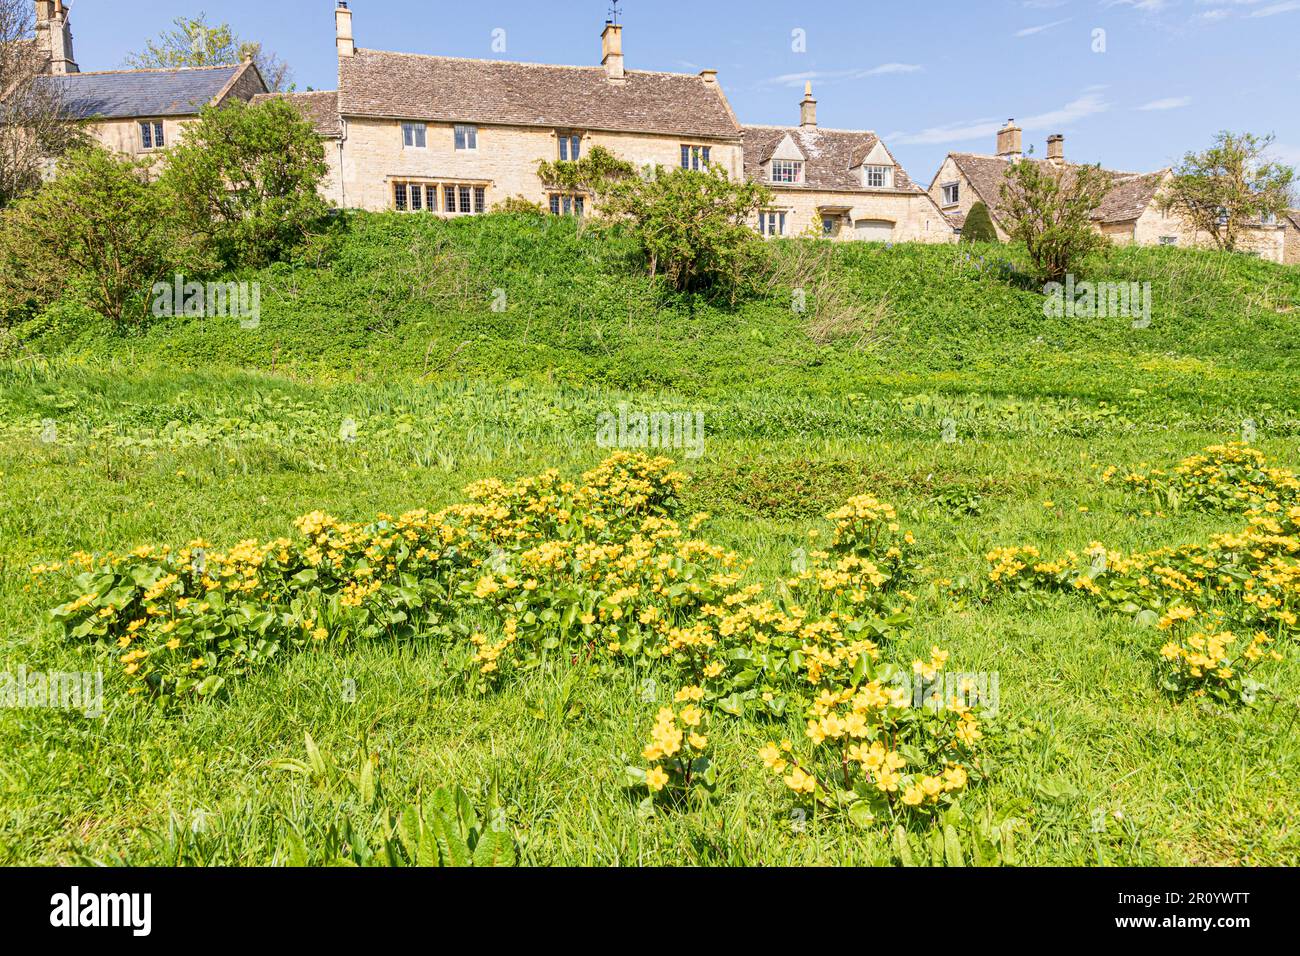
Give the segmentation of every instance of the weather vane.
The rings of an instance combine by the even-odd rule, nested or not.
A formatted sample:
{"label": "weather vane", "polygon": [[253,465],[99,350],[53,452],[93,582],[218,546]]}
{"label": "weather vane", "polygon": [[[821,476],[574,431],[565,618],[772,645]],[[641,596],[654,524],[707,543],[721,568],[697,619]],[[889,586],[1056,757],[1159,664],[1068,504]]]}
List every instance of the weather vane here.
{"label": "weather vane", "polygon": [[611,0],[612,4],[609,13],[610,23],[619,24],[619,16],[620,12],[619,7],[620,0]]}

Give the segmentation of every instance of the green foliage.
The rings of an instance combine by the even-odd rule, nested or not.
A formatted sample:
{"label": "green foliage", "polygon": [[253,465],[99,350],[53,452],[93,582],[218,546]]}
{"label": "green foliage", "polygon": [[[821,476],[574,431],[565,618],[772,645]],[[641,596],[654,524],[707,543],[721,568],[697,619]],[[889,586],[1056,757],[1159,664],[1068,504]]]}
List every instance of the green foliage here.
{"label": "green foliage", "polygon": [[762,243],[748,221],[772,196],[763,184],[732,181],[721,167],[713,166],[703,172],[675,169],[665,173],[661,167],[645,178],[627,178],[614,185],[603,207],[610,216],[626,216],[646,258],[651,277],[662,274],[677,292],[716,288],[735,297],[742,286],[747,271],[755,264]]}
{"label": "green foliage", "polygon": [[961,235],[961,242],[998,242],[998,236],[987,206],[984,202],[978,201],[973,205],[964,222]]}
{"label": "green foliage", "polygon": [[532,201],[521,195],[508,197],[493,206],[492,212],[509,215],[543,216],[545,212],[540,204]]}
{"label": "green foliage", "polygon": [[148,41],[143,51],[127,56],[127,66],[139,69],[163,69],[236,65],[248,60],[255,62],[269,90],[279,92],[292,88],[291,73],[287,65],[258,42],[240,40],[228,23],[211,24],[202,12],[196,17],[179,17],[173,20],[173,28],[162,32],[156,39]]}
{"label": "green foliage", "polygon": [[124,158],[99,148],[77,151],[64,160],[58,177],[5,211],[0,227],[0,301],[8,312],[26,305],[44,306],[69,293],[92,306],[120,329],[143,322],[149,301],[148,291],[187,256],[187,241],[178,233],[162,192],[150,180],[151,162]]}
{"label": "green foliage", "polygon": [[1199,231],[1209,234],[1218,248],[1227,251],[1236,251],[1244,228],[1266,216],[1280,216],[1287,210],[1297,178],[1295,168],[1265,159],[1275,137],[1223,131],[1216,136],[1214,145],[1205,151],[1187,153],[1161,194],[1158,204],[1165,212],[1177,212]]}
{"label": "green foliage", "polygon": [[1109,241],[1093,228],[1092,215],[1104,198],[1110,186],[1109,176],[1099,166],[1076,166],[1060,168],[1026,159],[1012,164],[1001,187],[1006,231],[1010,237],[1025,244],[1033,267],[1034,277],[1041,282],[1059,282],[1080,269],[1087,257],[1105,247]]}
{"label": "green foliage", "polygon": [[309,122],[286,101],[270,100],[254,106],[241,103],[205,108],[198,122],[188,127],[184,139],[169,153],[162,183],[178,216],[178,226],[201,238],[219,262],[227,266],[263,266],[284,257],[318,227],[328,208],[317,189],[328,172],[322,143]]}
{"label": "green foliage", "polygon": [[547,187],[586,194],[602,198],[618,183],[627,180],[636,174],[635,167],[629,162],[620,159],[604,146],[596,146],[580,159],[576,161],[540,162],[537,175]]}
{"label": "green foliage", "polygon": [[[436,788],[428,801],[387,808],[376,756],[363,753],[356,772],[343,772],[320,750],[310,733],[305,734],[306,761],[284,759],[273,762],[272,768],[299,774],[321,789],[349,791],[362,812],[334,820],[311,842],[288,820],[281,830],[277,860],[288,866],[435,867],[512,867],[518,863],[518,847],[499,802],[495,781],[481,815],[470,796],[461,786]],[[361,817],[378,817],[373,827]]]}

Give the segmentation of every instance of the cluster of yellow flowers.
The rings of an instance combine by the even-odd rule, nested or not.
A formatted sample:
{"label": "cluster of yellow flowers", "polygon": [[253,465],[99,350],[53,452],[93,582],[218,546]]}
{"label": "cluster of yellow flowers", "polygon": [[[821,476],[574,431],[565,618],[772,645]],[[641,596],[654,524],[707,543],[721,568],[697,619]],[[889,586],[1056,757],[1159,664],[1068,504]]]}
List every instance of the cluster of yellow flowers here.
{"label": "cluster of yellow flowers", "polygon": [[[1268,466],[1264,454],[1240,444],[1214,446],[1184,460],[1170,477],[1159,471],[1131,472],[1122,479],[1129,487],[1169,489],[1200,506],[1247,511],[1247,524],[1242,530],[1213,536],[1208,542],[1127,555],[1093,542],[1083,556],[1071,551],[1057,561],[1044,561],[1033,547],[998,548],[988,553],[989,580],[996,588],[1053,589],[1084,595],[1107,609],[1160,621],[1167,627],[1199,616],[1213,624],[1184,642],[1168,642],[1159,656],[1167,668],[1162,683],[1170,691],[1203,693],[1210,685],[1223,700],[1250,701],[1260,686],[1245,674],[1258,662],[1281,660],[1279,652],[1262,650],[1281,638],[1295,638],[1300,632],[1300,482],[1287,470]],[[1119,470],[1111,468],[1102,477],[1111,481]],[[1254,635],[1249,642],[1237,638],[1241,634]]]}
{"label": "cluster of yellow flowers", "polygon": [[669,788],[688,792],[693,784],[707,774],[709,741],[705,729],[708,714],[698,705],[704,696],[703,688],[687,687],[677,693],[675,700],[677,707],[661,707],[657,713],[649,741],[641,755],[649,763],[643,774],[646,787],[654,794]]}
{"label": "cluster of yellow flowers", "polygon": [[1269,503],[1285,506],[1300,501],[1300,477],[1288,469],[1270,466],[1264,453],[1241,442],[1209,446],[1203,452],[1187,457],[1174,468],[1172,474],[1160,469],[1140,469],[1124,471],[1116,466],[1108,467],[1102,474],[1103,482],[1109,483],[1119,475],[1121,483],[1131,490],[1154,494],[1173,504],[1189,503],[1205,509],[1244,511]]}
{"label": "cluster of yellow flowers", "polygon": [[[792,741],[769,742],[757,753],[762,763],[799,798],[810,798],[826,807],[846,809],[857,819],[873,820],[906,807],[928,813],[966,789],[971,772],[978,769],[975,747],[983,735],[974,708],[958,695],[946,699],[936,690],[920,700],[897,682],[873,675],[867,666],[862,682],[823,690],[809,705],[805,733],[812,751],[800,758]],[[933,683],[947,663],[949,654],[936,647],[928,660],[913,661],[912,672],[922,688]]]}

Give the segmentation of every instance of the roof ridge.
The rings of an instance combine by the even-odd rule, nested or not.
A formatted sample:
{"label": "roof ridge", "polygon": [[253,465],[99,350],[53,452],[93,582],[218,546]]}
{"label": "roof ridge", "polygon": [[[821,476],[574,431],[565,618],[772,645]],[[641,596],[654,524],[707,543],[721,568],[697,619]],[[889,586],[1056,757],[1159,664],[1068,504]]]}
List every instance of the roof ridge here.
{"label": "roof ridge", "polygon": [[[560,64],[541,63],[531,61],[445,56],[447,55],[414,53],[398,51],[389,51],[357,48],[357,55],[366,53],[429,60],[438,60],[486,65],[499,65],[582,71],[595,71],[604,72],[604,67],[596,65]],[[703,77],[696,73],[635,69],[627,69],[625,74],[634,75],[668,76],[696,80],[704,83]]]}
{"label": "roof ridge", "polygon": [[245,66],[249,61],[245,61],[238,64],[232,64],[195,67],[176,67],[146,68],[119,70],[81,71],[76,73],[56,74],[64,78],[74,78],[80,76],[128,75],[151,74],[168,74],[225,70],[237,70]]}
{"label": "roof ridge", "polygon": [[878,133],[873,130],[856,130],[819,126],[813,127],[758,124],[741,124],[741,129],[757,129],[794,132],[809,130],[816,132],[823,132],[856,135],[869,135],[881,139]]}

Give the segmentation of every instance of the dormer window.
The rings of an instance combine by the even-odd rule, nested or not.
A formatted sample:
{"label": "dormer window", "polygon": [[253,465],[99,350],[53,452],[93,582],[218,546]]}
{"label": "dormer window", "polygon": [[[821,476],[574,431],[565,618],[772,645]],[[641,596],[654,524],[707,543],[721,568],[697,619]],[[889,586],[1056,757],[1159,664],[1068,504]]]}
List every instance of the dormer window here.
{"label": "dormer window", "polygon": [[950,207],[959,205],[960,195],[960,184],[957,182],[953,182],[942,185],[942,198],[944,207]]}
{"label": "dormer window", "polygon": [[796,160],[773,159],[771,163],[771,182],[785,184],[798,184],[804,182],[804,162]]}
{"label": "dormer window", "polygon": [[880,165],[866,165],[864,169],[864,181],[867,188],[893,188],[894,179],[893,172],[893,167]]}

